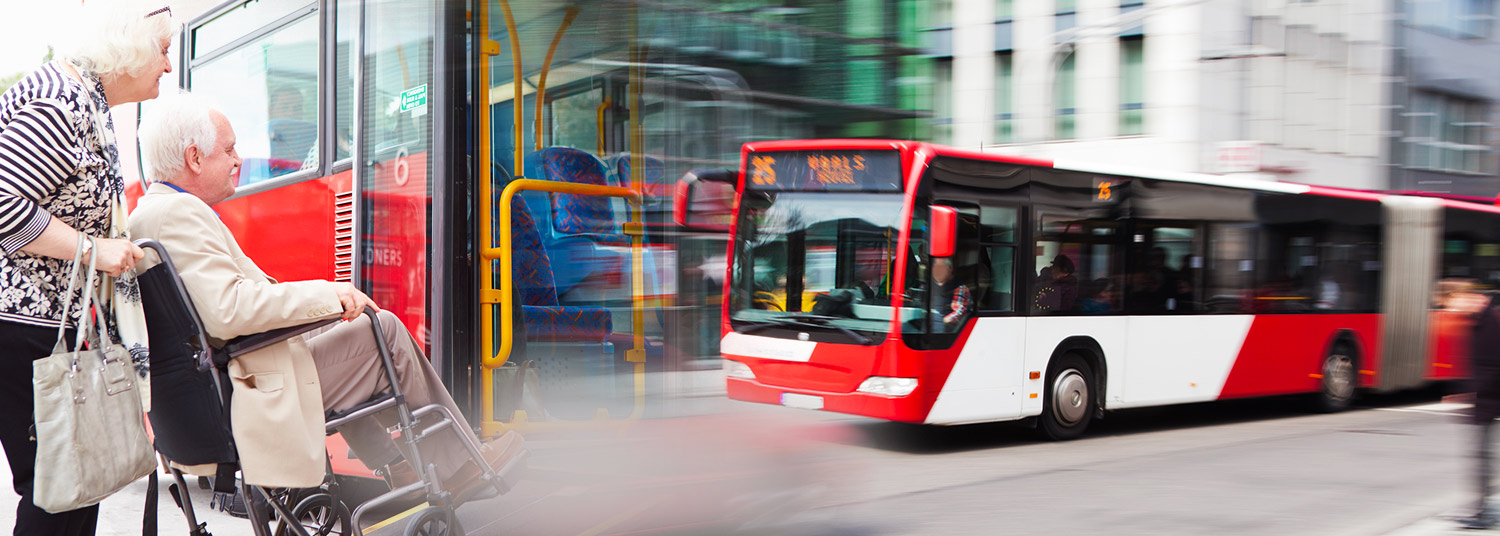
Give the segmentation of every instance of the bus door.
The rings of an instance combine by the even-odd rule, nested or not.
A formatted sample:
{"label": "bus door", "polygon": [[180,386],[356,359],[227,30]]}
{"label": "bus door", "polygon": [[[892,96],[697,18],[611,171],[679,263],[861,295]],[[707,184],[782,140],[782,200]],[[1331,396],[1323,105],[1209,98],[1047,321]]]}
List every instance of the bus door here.
{"label": "bus door", "polygon": [[[1126,226],[1101,208],[1086,206],[1081,207],[1037,206],[1033,217],[1032,254],[1028,260],[1028,292],[1019,306],[1029,311],[1026,370],[1039,372],[1045,377],[1057,349],[1070,341],[1087,340],[1099,345],[1107,364],[1107,392],[1112,402],[1120,393],[1117,381],[1131,368],[1124,358],[1128,336],[1121,291],[1127,284],[1123,251]],[[1027,396],[1025,414],[1040,413],[1044,401]]]}
{"label": "bus door", "polygon": [[1017,311],[1016,285],[1019,267],[1016,261],[1020,241],[1022,204],[938,198],[934,200],[933,207],[948,207],[957,212],[956,239],[952,256],[934,259],[921,252],[927,263],[910,265],[918,270],[918,293],[929,316],[924,319],[918,347],[933,350],[934,360],[956,360],[928,417],[929,422],[969,422],[1020,417],[1025,394],[1026,373],[1027,319]]}
{"label": "bus door", "polygon": [[[604,24],[598,9],[572,6],[511,12],[507,3],[486,2],[479,18],[486,41],[478,75],[488,104],[479,111],[480,211],[483,255],[481,300],[485,373],[481,375],[486,435],[500,432],[502,420],[582,419],[603,414],[641,416],[643,409],[644,334],[640,330],[642,282],[638,224],[624,223],[626,213],[639,222],[639,195],[612,183],[602,159],[582,147],[545,147],[549,82],[557,84],[565,117],[553,117],[552,125],[564,124],[568,142],[584,141],[592,149],[608,130],[600,123],[609,114],[602,95],[610,83],[574,60],[588,50],[567,39],[568,28],[581,16],[581,26]],[[599,241],[621,246],[624,253],[599,254]],[[632,198],[630,210],[617,210],[610,197]],[[517,364],[535,364],[539,382],[528,382],[529,373]],[[623,360],[634,367],[632,373],[621,377],[615,373]],[[550,63],[556,53],[570,60],[555,70]],[[549,43],[550,47],[511,48],[522,43]],[[589,293],[602,286],[616,292]],[[514,80],[517,69],[525,80]]]}

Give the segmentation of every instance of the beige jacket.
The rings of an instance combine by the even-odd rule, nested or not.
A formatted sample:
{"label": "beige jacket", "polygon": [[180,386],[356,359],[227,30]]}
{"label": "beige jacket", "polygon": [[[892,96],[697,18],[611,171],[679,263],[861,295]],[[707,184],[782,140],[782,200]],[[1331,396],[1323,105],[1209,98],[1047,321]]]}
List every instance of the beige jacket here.
{"label": "beige jacket", "polygon": [[[218,341],[338,316],[342,310],[334,285],[326,281],[275,282],[241,251],[234,237],[210,207],[197,198],[161,184],[151,185],[128,218],[131,237],[156,239],[170,254],[210,336]],[[294,338],[239,357],[228,364],[233,386],[231,417],[245,481],[252,485],[299,488],[319,486],[325,473],[324,417],[318,375],[310,352],[302,337]],[[155,264],[154,255],[148,255],[148,263]]]}

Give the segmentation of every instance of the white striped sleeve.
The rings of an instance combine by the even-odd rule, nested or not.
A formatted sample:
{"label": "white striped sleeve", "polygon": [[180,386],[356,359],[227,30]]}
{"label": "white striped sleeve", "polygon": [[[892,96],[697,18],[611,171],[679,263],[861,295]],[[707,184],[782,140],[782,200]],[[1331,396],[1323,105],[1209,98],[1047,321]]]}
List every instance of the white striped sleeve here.
{"label": "white striped sleeve", "polygon": [[81,157],[81,133],[74,130],[68,105],[54,98],[37,98],[23,105],[0,132],[0,249],[6,254],[13,253],[36,239],[51,220],[51,215],[36,203],[56,191],[77,168]]}

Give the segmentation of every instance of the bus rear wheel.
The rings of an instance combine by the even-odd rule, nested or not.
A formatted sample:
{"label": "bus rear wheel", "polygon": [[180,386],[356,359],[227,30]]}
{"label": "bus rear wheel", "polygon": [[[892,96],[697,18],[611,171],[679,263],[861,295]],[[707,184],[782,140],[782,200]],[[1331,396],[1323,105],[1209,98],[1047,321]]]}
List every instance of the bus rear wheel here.
{"label": "bus rear wheel", "polygon": [[1338,345],[1325,357],[1321,369],[1320,391],[1317,400],[1317,410],[1324,412],[1337,412],[1348,408],[1354,397],[1357,383],[1355,362],[1351,352],[1345,345]]}
{"label": "bus rear wheel", "polygon": [[1089,363],[1077,354],[1066,354],[1052,367],[1048,375],[1047,390],[1044,395],[1044,408],[1039,420],[1039,429],[1043,436],[1052,440],[1070,440],[1082,435],[1092,420],[1095,412],[1095,377]]}

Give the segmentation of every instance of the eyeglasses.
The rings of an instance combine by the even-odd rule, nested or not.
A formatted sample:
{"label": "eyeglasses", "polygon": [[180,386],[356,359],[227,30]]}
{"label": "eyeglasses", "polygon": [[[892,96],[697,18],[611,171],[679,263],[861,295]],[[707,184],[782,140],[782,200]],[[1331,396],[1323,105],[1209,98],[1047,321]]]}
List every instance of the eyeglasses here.
{"label": "eyeglasses", "polygon": [[166,13],[170,18],[171,10],[170,6],[165,6],[155,10],[147,14],[146,14],[144,18],[149,18],[159,14]]}

